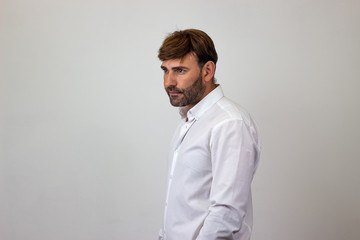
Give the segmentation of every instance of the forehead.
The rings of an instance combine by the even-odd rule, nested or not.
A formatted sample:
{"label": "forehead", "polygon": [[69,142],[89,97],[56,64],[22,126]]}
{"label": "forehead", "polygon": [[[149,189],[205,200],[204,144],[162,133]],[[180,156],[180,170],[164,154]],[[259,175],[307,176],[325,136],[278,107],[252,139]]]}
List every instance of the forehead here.
{"label": "forehead", "polygon": [[169,68],[177,66],[185,66],[190,67],[198,64],[197,56],[196,55],[192,53],[188,53],[188,54],[183,57],[184,58],[172,59],[166,60],[162,62],[162,66]]}

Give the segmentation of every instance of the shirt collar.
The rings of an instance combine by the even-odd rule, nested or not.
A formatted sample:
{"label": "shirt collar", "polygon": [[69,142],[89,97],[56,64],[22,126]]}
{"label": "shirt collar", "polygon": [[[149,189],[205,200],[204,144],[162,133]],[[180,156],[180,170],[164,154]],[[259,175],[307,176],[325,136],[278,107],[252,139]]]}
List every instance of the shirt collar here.
{"label": "shirt collar", "polygon": [[193,119],[197,120],[214,104],[221,99],[224,95],[222,89],[220,85],[217,86],[217,87],[208,94],[198,103],[190,109],[187,112],[185,116],[184,112],[186,112],[186,107],[180,108],[180,116],[181,114],[183,120],[186,121],[186,117],[190,123],[191,121],[195,120]]}

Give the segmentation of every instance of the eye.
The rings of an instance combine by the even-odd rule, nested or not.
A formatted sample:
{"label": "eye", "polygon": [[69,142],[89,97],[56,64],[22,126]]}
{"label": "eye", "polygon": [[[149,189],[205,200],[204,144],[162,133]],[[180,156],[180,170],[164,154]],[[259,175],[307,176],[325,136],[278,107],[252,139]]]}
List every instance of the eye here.
{"label": "eye", "polygon": [[161,69],[165,72],[163,73],[168,73],[169,72],[167,68],[163,67]]}
{"label": "eye", "polygon": [[185,71],[185,69],[181,68],[176,68],[174,71],[178,73],[184,73]]}

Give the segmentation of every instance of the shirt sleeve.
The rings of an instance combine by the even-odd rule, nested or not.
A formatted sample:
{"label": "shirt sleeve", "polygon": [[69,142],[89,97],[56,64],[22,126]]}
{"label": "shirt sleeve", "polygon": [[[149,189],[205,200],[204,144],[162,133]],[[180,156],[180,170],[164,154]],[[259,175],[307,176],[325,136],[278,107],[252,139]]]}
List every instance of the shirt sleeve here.
{"label": "shirt sleeve", "polygon": [[247,124],[241,119],[229,120],[216,126],[212,132],[210,142],[212,169],[213,176],[210,195],[211,205],[208,210],[208,214],[196,240],[234,239],[234,235],[238,233],[243,228],[249,227],[245,221],[248,205],[251,204],[251,192],[250,187],[257,164],[259,151],[257,135],[256,131],[253,126]]}

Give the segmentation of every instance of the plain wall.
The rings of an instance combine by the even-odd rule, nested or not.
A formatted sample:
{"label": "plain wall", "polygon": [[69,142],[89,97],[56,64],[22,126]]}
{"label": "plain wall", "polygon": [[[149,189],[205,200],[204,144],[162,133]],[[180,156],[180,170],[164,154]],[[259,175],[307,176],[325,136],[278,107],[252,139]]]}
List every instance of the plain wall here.
{"label": "plain wall", "polygon": [[157,50],[168,33],[178,29],[197,28],[204,30],[213,38],[219,55],[216,76],[226,95],[242,105],[252,114],[259,126],[263,145],[261,161],[253,183],[254,223],[253,240],[360,240],[360,179],[359,175],[360,109],[360,2],[347,0],[259,0],[199,1],[32,0],[0,0],[0,137],[0,240],[69,240],[156,239],[162,220],[167,164],[166,160],[170,139],[179,119],[178,111],[170,105],[162,84],[161,62],[157,58]]}

